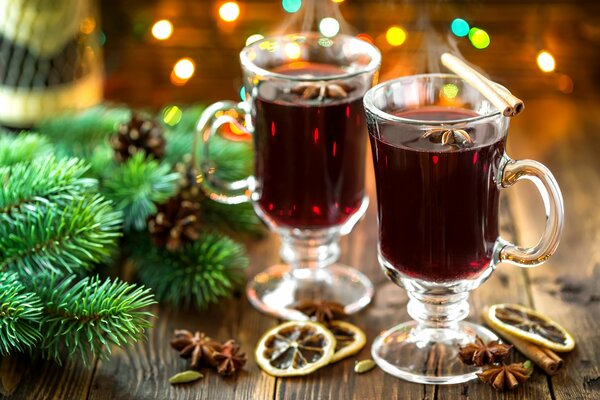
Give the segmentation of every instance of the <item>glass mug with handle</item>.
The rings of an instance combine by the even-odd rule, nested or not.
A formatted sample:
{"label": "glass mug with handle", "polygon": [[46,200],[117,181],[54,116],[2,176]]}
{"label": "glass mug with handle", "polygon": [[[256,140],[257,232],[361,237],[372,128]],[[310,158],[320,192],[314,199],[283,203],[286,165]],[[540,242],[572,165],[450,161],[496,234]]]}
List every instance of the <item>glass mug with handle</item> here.
{"label": "glass mug with handle", "polygon": [[[355,37],[341,34],[329,39],[317,33],[303,33],[263,39],[244,48],[240,55],[247,101],[239,103],[221,101],[207,108],[198,122],[196,135],[202,135],[204,156],[199,164],[201,188],[215,201],[232,204],[251,201],[257,213],[270,229],[279,234],[282,240],[280,254],[285,264],[275,265],[258,274],[247,285],[247,295],[252,304],[261,311],[288,319],[301,319],[304,315],[293,308],[304,300],[334,301],[342,305],[348,314],[358,311],[370,302],[373,292],[372,284],[365,275],[353,268],[336,263],[340,255],[339,239],[341,235],[347,234],[365,213],[368,203],[364,185],[367,131],[362,99],[376,78],[381,58],[379,51],[372,45]],[[239,131],[252,133],[255,150],[255,175],[236,182],[224,182],[215,174],[218,169],[210,160],[210,142],[230,125]]]}
{"label": "glass mug with handle", "polygon": [[[477,90],[455,75],[428,74],[405,77],[382,83],[368,91],[364,98],[374,163],[377,189],[379,235],[378,258],[387,277],[406,290],[409,298],[407,309],[414,321],[403,323],[380,334],[373,343],[372,354],[378,365],[389,374],[414,382],[438,384],[460,383],[475,378],[479,368],[462,364],[457,355],[459,346],[472,342],[479,335],[485,342],[498,339],[491,331],[479,325],[462,321],[469,313],[468,292],[480,286],[502,261],[528,268],[539,265],[551,256],[557,248],[563,225],[563,200],[558,185],[549,170],[540,163],[529,160],[514,161],[506,155],[505,150],[509,119],[496,110]],[[499,192],[526,178],[535,184],[543,198],[547,220],[546,228],[538,244],[531,248],[523,248],[510,243],[498,235]]]}

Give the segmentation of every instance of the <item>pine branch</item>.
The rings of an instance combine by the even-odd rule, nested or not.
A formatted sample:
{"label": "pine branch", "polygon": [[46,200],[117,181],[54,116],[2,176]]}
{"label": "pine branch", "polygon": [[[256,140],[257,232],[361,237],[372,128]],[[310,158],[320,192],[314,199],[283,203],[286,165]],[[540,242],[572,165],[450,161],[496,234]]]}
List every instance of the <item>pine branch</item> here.
{"label": "pine branch", "polygon": [[18,274],[0,273],[0,355],[6,355],[14,350],[22,352],[33,348],[41,338],[38,328],[41,317],[42,306],[38,296],[32,293],[28,292],[24,285],[20,283]]}
{"label": "pine branch", "polygon": [[101,280],[97,277],[79,279],[74,276],[63,278],[50,274],[33,281],[32,289],[40,298],[44,306],[40,327],[43,337],[41,348],[46,357],[62,363],[65,350],[71,359],[78,355],[87,366],[95,356],[106,359],[111,355],[110,345],[125,346],[145,338],[144,329],[151,327],[150,319],[155,317],[152,313],[140,310],[155,303],[153,296],[148,289],[117,280]]}
{"label": "pine branch", "polygon": [[0,224],[0,271],[7,270],[30,276],[44,271],[63,272],[71,272],[91,268],[93,264],[107,260],[116,246],[116,239],[120,236],[121,214],[114,211],[110,202],[100,195],[73,195],[68,203],[63,207],[52,204],[41,203],[33,207],[21,207],[18,214]]}
{"label": "pine branch", "polygon": [[18,163],[9,167],[0,167],[0,217],[8,218],[24,209],[32,208],[38,205],[58,205],[69,202],[73,195],[95,188],[97,180],[82,177],[89,168],[84,162],[77,159],[67,159],[57,160],[52,157],[43,157],[30,162]]}
{"label": "pine branch", "polygon": [[123,211],[124,217],[124,229],[144,230],[147,218],[157,212],[155,203],[163,203],[176,193],[179,174],[171,172],[171,166],[166,163],[160,163],[155,160],[145,159],[145,153],[139,152],[132,157],[124,164],[113,171],[111,176],[105,177],[103,191],[109,199],[114,201],[117,209]]}
{"label": "pine branch", "polygon": [[57,155],[62,156],[77,157],[88,159],[98,145],[107,140],[116,131],[118,124],[129,119],[131,112],[125,108],[111,108],[104,106],[98,106],[76,113],[69,113],[54,117],[39,124],[36,129],[40,133],[48,137],[55,145],[57,149]]}
{"label": "pine branch", "polygon": [[251,204],[246,203],[235,205],[227,205],[216,202],[208,198],[204,198],[202,202],[203,220],[209,225],[234,235],[245,234],[258,238],[264,236],[265,232],[264,225],[256,214]]}
{"label": "pine branch", "polygon": [[172,253],[154,246],[137,246],[137,251],[134,256],[139,266],[138,274],[142,282],[147,286],[153,289],[158,300],[163,303],[167,303],[175,307],[186,307],[191,305],[200,309],[204,308],[210,303],[215,303],[224,298],[230,297],[245,281],[245,269],[248,264],[248,259],[242,246],[225,236],[214,233],[204,233],[198,241],[187,245],[179,251]]}
{"label": "pine branch", "polygon": [[20,162],[31,161],[39,157],[51,155],[53,151],[53,147],[49,142],[47,138],[38,134],[22,132],[17,135],[2,132],[0,135],[0,166],[9,166]]}

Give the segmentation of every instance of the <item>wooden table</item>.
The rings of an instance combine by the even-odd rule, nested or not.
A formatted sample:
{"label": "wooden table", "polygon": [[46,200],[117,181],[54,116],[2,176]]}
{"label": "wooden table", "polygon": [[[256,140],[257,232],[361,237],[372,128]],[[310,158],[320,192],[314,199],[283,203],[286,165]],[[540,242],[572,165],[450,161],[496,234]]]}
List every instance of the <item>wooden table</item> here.
{"label": "wooden table", "polygon": [[[356,356],[302,378],[277,379],[262,372],[253,361],[253,349],[261,334],[278,322],[254,310],[243,295],[202,312],[190,310],[177,312],[158,305],[152,309],[159,317],[154,328],[148,331],[148,341],[129,349],[113,348],[113,358],[107,362],[98,361],[88,370],[78,363],[68,363],[64,367],[23,356],[0,360],[0,398],[21,399],[287,399],[496,399],[599,399],[600,394],[600,214],[597,210],[600,193],[600,158],[597,154],[600,124],[593,116],[600,115],[600,104],[597,98],[577,99],[561,95],[528,102],[526,113],[514,120],[509,141],[509,152],[515,158],[529,157],[542,161],[554,172],[564,193],[567,221],[561,245],[555,256],[540,268],[530,270],[502,264],[490,280],[472,294],[470,320],[479,320],[479,312],[484,305],[502,302],[515,302],[534,307],[560,322],[575,335],[577,348],[565,356],[565,366],[559,374],[551,379],[538,370],[530,381],[513,393],[499,394],[480,382],[449,386],[428,386],[409,383],[387,375],[378,369],[363,375],[354,374],[353,367],[355,359],[368,358],[372,339],[382,330],[407,319],[405,292],[386,279],[376,261],[376,219],[374,203],[369,209],[365,218],[343,242],[342,261],[363,270],[376,286],[376,296],[369,308],[350,319],[367,332],[368,345]],[[168,344],[174,328],[199,329],[216,338],[225,339],[233,337],[240,341],[250,360],[242,373],[233,378],[223,378],[209,371],[204,379],[194,384],[174,387],[167,382],[168,377],[186,368],[186,361],[178,357]],[[519,243],[529,244],[536,240],[541,228],[541,202],[526,183],[503,193],[501,222],[505,233]],[[248,244],[252,262],[247,272],[249,277],[278,260],[278,239],[272,234],[266,239]],[[367,184],[372,197],[375,193],[370,165]]]}

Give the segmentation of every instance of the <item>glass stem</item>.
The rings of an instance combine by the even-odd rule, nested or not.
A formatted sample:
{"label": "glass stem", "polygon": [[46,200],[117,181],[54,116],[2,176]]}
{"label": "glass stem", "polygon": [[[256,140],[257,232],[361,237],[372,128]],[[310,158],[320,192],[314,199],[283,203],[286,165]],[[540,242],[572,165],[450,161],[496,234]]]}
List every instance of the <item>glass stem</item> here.
{"label": "glass stem", "polygon": [[456,329],[457,324],[468,316],[469,313],[468,292],[445,295],[440,295],[422,294],[408,291],[409,301],[407,308],[409,314],[422,328],[447,329]]}
{"label": "glass stem", "polygon": [[327,230],[321,231],[311,231],[309,234],[304,231],[300,231],[300,233],[282,234],[282,242],[280,250],[280,254],[283,260],[294,269],[301,269],[306,268],[315,269],[327,267],[338,260],[340,256],[339,234]]}

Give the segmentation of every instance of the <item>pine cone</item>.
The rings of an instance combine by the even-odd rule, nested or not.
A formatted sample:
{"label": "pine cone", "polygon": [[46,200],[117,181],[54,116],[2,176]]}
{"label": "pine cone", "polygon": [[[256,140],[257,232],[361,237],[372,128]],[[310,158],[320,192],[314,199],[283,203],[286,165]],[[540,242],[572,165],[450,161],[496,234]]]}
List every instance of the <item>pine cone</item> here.
{"label": "pine cone", "polygon": [[159,205],[157,213],[148,219],[148,230],[152,237],[155,244],[159,246],[166,246],[167,250],[172,251],[178,251],[184,244],[196,241],[199,237],[200,230],[202,226],[200,208],[197,203],[176,197],[171,199],[165,204]]}
{"label": "pine cone", "polygon": [[180,174],[181,178],[178,184],[179,188],[179,195],[183,200],[187,200],[195,202],[198,202],[202,200],[204,196],[197,181],[197,178],[199,174],[198,169],[192,164],[191,155],[186,155],[182,162],[175,164],[174,170]]}
{"label": "pine cone", "polygon": [[161,159],[164,155],[166,142],[163,133],[163,127],[154,119],[150,118],[138,113],[134,113],[128,122],[120,124],[117,133],[111,137],[111,144],[114,150],[116,160],[119,162],[124,162],[139,151],[145,152],[147,156],[152,156],[157,159]]}

